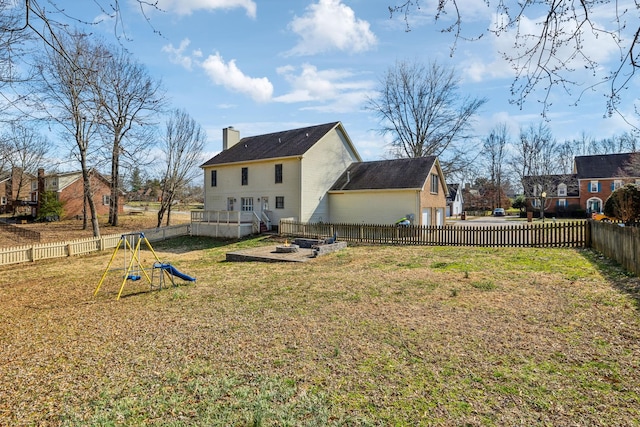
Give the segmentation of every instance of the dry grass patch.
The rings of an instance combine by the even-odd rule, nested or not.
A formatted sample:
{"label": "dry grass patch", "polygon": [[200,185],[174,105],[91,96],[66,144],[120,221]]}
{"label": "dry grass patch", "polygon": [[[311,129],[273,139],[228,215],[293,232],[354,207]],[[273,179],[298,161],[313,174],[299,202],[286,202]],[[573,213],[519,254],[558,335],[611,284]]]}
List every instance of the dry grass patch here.
{"label": "dry grass patch", "polygon": [[271,241],[258,239],[232,244],[201,238],[184,238],[153,246],[161,256],[198,280],[194,283],[150,293],[142,283],[128,283],[121,301],[114,301],[120,283],[109,282],[95,299],[92,295],[110,253],[3,269],[0,290],[0,425],[386,425],[636,425],[640,415],[640,321],[636,280],[588,251],[565,250],[396,247],[355,247],[301,264],[225,263],[224,252]]}

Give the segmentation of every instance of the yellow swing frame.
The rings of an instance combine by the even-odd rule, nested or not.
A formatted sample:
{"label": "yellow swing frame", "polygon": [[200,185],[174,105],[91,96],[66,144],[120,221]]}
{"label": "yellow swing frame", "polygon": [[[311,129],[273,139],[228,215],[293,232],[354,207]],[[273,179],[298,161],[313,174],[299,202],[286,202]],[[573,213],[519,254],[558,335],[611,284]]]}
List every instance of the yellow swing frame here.
{"label": "yellow swing frame", "polygon": [[[131,233],[121,235],[121,238],[113,253],[111,258],[103,274],[97,287],[94,292],[94,297],[97,295],[107,275],[111,270],[111,266],[120,248],[123,247],[125,254],[125,274],[116,299],[119,300],[127,280],[138,280],[141,276],[133,276],[134,262],[138,262],[135,265],[143,274],[150,286],[154,286],[151,278],[140,262],[140,248],[143,240],[159,264],[161,262],[144,233]],[[137,240],[134,248],[129,240],[134,238]],[[127,263],[126,257],[127,249],[131,255]]]}

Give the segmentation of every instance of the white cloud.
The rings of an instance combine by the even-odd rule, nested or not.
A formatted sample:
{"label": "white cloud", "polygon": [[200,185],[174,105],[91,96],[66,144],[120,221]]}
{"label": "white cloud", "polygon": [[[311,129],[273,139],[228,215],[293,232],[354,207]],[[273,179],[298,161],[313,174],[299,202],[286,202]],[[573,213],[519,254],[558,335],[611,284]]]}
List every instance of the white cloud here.
{"label": "white cloud", "polygon": [[172,63],[181,65],[188,70],[191,70],[194,60],[194,58],[198,58],[202,56],[202,52],[198,50],[193,50],[190,57],[184,54],[190,44],[190,39],[183,39],[180,44],[177,48],[170,44],[162,47],[162,51],[169,54],[169,58]]}
{"label": "white cloud", "polygon": [[190,54],[186,54],[186,50],[190,44],[190,39],[184,39],[177,48],[171,44],[163,46],[162,51],[168,53],[172,63],[181,65],[186,69],[191,71],[194,66],[201,67],[212,81],[217,85],[223,86],[232,91],[242,93],[249,96],[254,100],[258,102],[266,102],[270,101],[273,91],[273,86],[267,77],[258,78],[251,77],[244,74],[237,66],[235,60],[230,60],[227,64],[223,59],[219,53],[211,55],[202,61],[203,53],[199,50],[193,50]]}
{"label": "white cloud", "polygon": [[252,18],[256,18],[256,13],[257,7],[255,2],[251,0],[158,0],[157,7],[163,10],[176,13],[180,15],[189,15],[196,11],[203,10],[213,11],[217,9],[225,9],[244,8],[248,16]]}
{"label": "white cloud", "polygon": [[360,110],[367,96],[372,94],[375,84],[373,80],[359,79],[352,71],[336,69],[319,70],[314,65],[304,64],[298,69],[290,65],[278,68],[278,73],[284,77],[291,86],[290,92],[274,98],[274,101],[284,103],[316,103],[312,106],[306,106],[302,109],[331,112],[350,112]]}
{"label": "white cloud", "polygon": [[266,102],[270,100],[273,93],[273,86],[267,77],[259,78],[249,77],[242,72],[236,65],[235,60],[230,60],[227,64],[218,52],[214,55],[211,55],[202,62],[201,66],[214,83],[221,85],[230,90],[248,95],[257,102]]}
{"label": "white cloud", "polygon": [[339,0],[319,0],[319,2],[308,6],[305,14],[301,17],[295,17],[288,27],[301,38],[297,45],[287,53],[291,55],[309,55],[336,50],[351,52],[363,52],[371,49],[376,45],[377,40],[367,21],[356,18],[353,9],[345,5]]}

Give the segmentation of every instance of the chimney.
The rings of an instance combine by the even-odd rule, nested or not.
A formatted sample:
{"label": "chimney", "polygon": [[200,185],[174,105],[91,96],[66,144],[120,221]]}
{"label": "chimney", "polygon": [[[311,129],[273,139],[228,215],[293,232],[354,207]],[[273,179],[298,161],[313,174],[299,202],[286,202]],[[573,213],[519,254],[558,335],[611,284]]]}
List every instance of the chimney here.
{"label": "chimney", "polygon": [[223,129],[223,143],[222,147],[223,151],[233,146],[239,142],[240,138],[240,133],[231,126]]}

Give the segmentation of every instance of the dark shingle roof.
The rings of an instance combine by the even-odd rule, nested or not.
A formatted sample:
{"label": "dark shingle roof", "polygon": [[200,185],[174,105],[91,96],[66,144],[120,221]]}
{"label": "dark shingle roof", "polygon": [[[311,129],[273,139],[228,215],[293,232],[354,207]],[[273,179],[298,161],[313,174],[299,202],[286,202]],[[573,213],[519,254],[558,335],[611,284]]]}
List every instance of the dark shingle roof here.
{"label": "dark shingle roof", "polygon": [[451,201],[455,200],[459,188],[459,184],[447,184],[447,188],[449,191],[448,195],[448,199],[453,200]]}
{"label": "dark shingle roof", "polygon": [[622,170],[630,160],[633,153],[623,153],[619,154],[594,155],[586,156],[575,156],[575,169],[578,179],[607,178],[620,177],[626,175]]}
{"label": "dark shingle roof", "polygon": [[429,156],[427,157],[388,160],[353,163],[338,179],[330,190],[335,191],[386,189],[417,189],[422,188],[436,160],[436,156]]}
{"label": "dark shingle roof", "polygon": [[558,197],[557,192],[558,187],[561,183],[566,185],[567,195],[562,197],[579,197],[579,185],[577,177],[575,174],[559,174],[557,175],[529,176],[525,176],[522,182],[526,195],[530,196],[535,194],[534,190],[534,186],[541,185],[543,191],[549,193],[549,197]]}
{"label": "dark shingle roof", "polygon": [[243,138],[236,144],[226,150],[221,152],[203,164],[202,167],[211,165],[277,158],[303,155],[307,151],[324,136],[330,131],[340,124],[340,122],[333,122],[324,124],[302,128]]}

